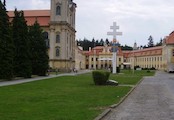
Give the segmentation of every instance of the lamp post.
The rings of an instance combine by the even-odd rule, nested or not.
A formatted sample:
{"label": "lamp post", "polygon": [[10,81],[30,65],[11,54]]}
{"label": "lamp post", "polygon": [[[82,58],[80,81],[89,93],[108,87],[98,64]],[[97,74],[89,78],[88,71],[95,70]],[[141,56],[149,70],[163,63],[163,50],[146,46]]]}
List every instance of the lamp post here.
{"label": "lamp post", "polygon": [[134,71],[135,61],[135,51],[137,48],[137,43],[135,41],[133,48],[133,73],[134,75]]}
{"label": "lamp post", "polygon": [[94,63],[93,61],[94,65],[93,66],[94,70],[96,70],[96,51],[94,47],[94,55],[93,59]]}

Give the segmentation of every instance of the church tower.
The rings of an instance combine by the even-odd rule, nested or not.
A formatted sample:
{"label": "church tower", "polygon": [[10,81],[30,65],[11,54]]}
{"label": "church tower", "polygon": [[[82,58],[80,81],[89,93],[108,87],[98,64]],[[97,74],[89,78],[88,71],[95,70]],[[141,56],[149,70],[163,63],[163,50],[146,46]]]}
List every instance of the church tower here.
{"label": "church tower", "polygon": [[76,4],[72,1],[74,0],[51,0],[50,22],[50,48],[49,52],[50,60],[50,67],[55,68],[57,68],[63,70],[69,70],[75,66],[75,32],[76,34],[75,25],[75,20],[76,8]]}

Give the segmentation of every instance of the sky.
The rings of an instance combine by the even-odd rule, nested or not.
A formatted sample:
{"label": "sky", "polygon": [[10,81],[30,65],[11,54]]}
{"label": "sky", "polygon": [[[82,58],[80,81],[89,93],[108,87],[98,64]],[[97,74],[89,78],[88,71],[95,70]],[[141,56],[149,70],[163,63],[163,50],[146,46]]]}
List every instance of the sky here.
{"label": "sky", "polygon": [[[138,46],[143,45],[147,45],[149,36],[152,36],[155,43],[159,42],[161,38],[169,35],[174,29],[174,0],[72,0],[77,4],[76,15],[76,39],[82,39],[86,38],[87,39],[92,40],[92,38],[100,40],[102,38],[105,40],[107,37],[112,42],[113,37],[107,35],[107,32],[111,32],[110,26],[112,26],[115,21],[119,27],[118,32],[123,32],[122,36],[117,36],[117,40],[123,45],[133,46],[134,42],[136,42]],[[9,10],[14,10],[15,7],[20,10],[41,9],[50,9],[50,0],[6,0],[7,8]]]}

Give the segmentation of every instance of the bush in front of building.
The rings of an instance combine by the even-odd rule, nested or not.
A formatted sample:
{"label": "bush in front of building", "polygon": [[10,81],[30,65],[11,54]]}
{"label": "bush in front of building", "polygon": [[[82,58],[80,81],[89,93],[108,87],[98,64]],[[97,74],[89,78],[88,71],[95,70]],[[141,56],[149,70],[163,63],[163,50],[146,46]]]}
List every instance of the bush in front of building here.
{"label": "bush in front of building", "polygon": [[92,72],[93,80],[96,86],[97,85],[106,85],[106,81],[109,79],[110,73],[110,72],[102,70],[97,70]]}

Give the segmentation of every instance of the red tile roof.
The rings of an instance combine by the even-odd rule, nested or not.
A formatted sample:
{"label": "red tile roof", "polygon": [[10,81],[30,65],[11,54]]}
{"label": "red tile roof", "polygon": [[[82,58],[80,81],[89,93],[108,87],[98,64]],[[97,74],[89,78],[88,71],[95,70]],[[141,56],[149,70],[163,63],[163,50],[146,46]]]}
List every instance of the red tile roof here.
{"label": "red tile roof", "polygon": [[170,35],[166,37],[165,42],[167,44],[174,44],[174,30],[171,34],[170,32]]}
{"label": "red tile roof", "polygon": [[[47,17],[45,16],[50,16],[50,10],[24,10],[24,16],[27,17],[37,17],[35,16],[39,17],[37,16],[43,17],[43,16]],[[10,17],[14,17],[14,11],[8,11],[9,18]]]}
{"label": "red tile roof", "polygon": [[139,57],[142,56],[149,56],[158,55],[162,55],[162,46],[157,46],[159,47],[154,47],[148,48],[137,50],[126,52],[124,50],[123,55],[124,57],[139,56]]}
{"label": "red tile roof", "polygon": [[[98,46],[94,47],[92,50],[88,51],[85,51],[85,54],[88,55],[94,55],[94,51],[95,49],[95,54],[98,55],[101,53],[102,53],[103,49],[104,51],[104,46]],[[118,56],[124,55],[123,54],[121,49],[120,47],[117,53]],[[109,49],[111,49],[111,46],[108,46]],[[111,53],[111,52],[110,51],[110,53]]]}
{"label": "red tile roof", "polygon": [[[27,22],[27,26],[28,24],[29,26],[35,24],[33,23],[37,20],[40,25],[43,26],[49,26],[50,18],[50,10],[24,10],[24,15]],[[14,16],[14,11],[9,11],[8,14],[10,18],[10,20],[11,22]]]}

